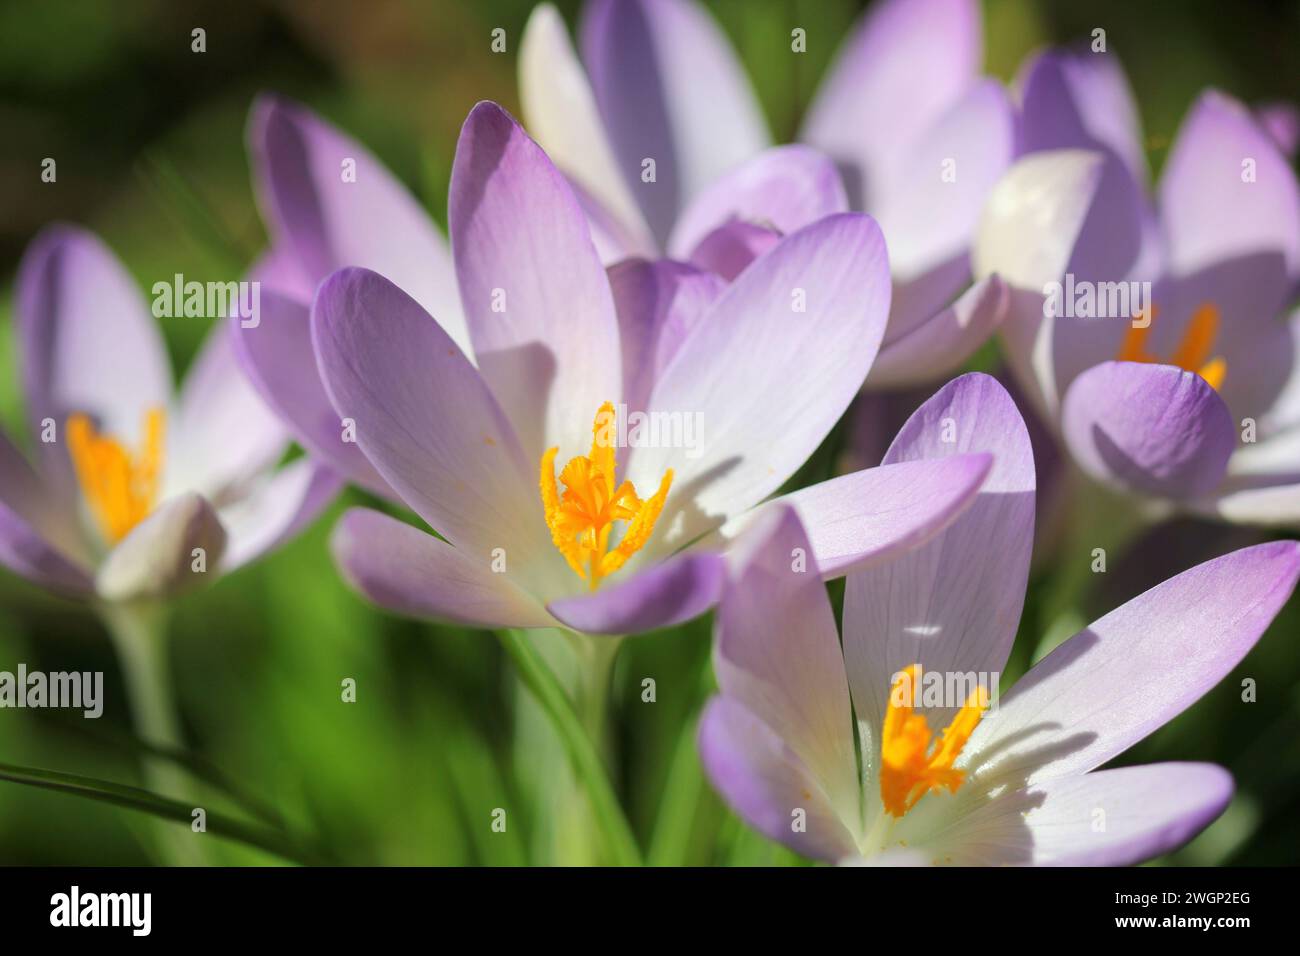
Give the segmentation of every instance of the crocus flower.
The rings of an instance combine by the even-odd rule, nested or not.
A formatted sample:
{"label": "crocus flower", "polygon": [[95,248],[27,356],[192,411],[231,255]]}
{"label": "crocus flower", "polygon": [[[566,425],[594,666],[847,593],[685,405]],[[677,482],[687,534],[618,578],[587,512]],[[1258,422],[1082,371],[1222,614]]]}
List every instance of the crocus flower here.
{"label": "crocus flower", "polygon": [[54,226],[45,231],[28,247],[18,278],[17,334],[34,462],[0,432],[0,562],[31,581],[67,595],[111,603],[161,599],[240,566],[289,538],[318,513],[339,487],[332,475],[304,459],[279,468],[290,438],[246,382],[236,362],[224,320],[214,329],[177,394],[169,361],[151,310],[128,273],[97,236],[73,226]]}
{"label": "crocus flower", "polygon": [[[883,239],[874,221],[861,214],[832,215],[783,238],[730,284],[689,265],[664,261],[605,271],[598,259],[580,203],[541,148],[496,104],[482,103],[469,113],[453,163],[449,215],[454,260],[471,348],[466,353],[413,297],[376,272],[350,267],[330,276],[317,293],[310,320],[320,376],[339,420],[353,423],[356,443],[379,475],[441,538],[366,508],[346,513],[332,543],[345,577],[376,602],[409,614],[494,627],[566,627],[587,632],[624,634],[667,625],[701,613],[716,599],[727,540],[819,445],[855,393],[883,334],[890,292]],[[808,523],[822,571],[830,576],[926,539],[968,504],[989,469],[988,456],[972,455],[862,471],[790,496]],[[633,435],[633,415],[685,432]]]}
{"label": "crocus flower", "polygon": [[[1300,283],[1300,186],[1273,137],[1246,107],[1222,93],[1209,90],[1196,101],[1175,139],[1153,198],[1146,194],[1147,177],[1136,113],[1115,54],[1048,53],[1035,60],[1025,73],[1022,133],[1028,155],[995,189],[975,250],[977,273],[996,272],[1015,287],[1010,319],[1002,326],[1011,364],[1022,385],[1082,469],[1093,477],[1166,505],[1245,523],[1293,523],[1300,515],[1300,313],[1284,316]],[[1077,236],[1040,213],[1054,191],[1053,156],[1082,148],[1096,155],[1097,182]],[[1052,284],[1064,294],[1050,302]]]}
{"label": "crocus flower", "polygon": [[[891,316],[868,386],[880,388],[931,382],[960,365],[991,333],[1005,313],[1006,290],[995,277],[971,285],[968,248],[988,191],[1011,162],[1015,150],[1014,113],[1002,85],[979,75],[982,44],[978,5],[974,0],[887,0],[872,7],[844,45],[810,108],[797,145],[770,149],[770,137],[751,89],[728,42],[706,11],[693,0],[588,0],[580,27],[581,63],[553,6],[536,7],[521,42],[519,82],[525,126],[580,189],[599,235],[609,237],[610,257],[665,255],[731,276],[784,233],[799,201],[831,201],[820,153],[836,163],[844,176],[848,205],[877,217],[887,238],[894,284]],[[805,36],[806,43],[826,43],[826,37]]]}
{"label": "crocus flower", "polygon": [[1228,804],[1234,786],[1226,770],[1206,763],[1169,763],[1096,770],[1194,703],[1242,660],[1293,590],[1300,572],[1300,545],[1285,540],[1235,551],[1171,578],[1089,625],[1035,666],[990,708],[1013,641],[1023,603],[1033,521],[1034,475],[1028,435],[1011,398],[989,377],[969,374],[947,385],[907,423],[886,458],[887,463],[974,450],[993,452],[995,468],[975,504],[937,538],[890,563],[849,572],[845,588],[842,647],[826,592],[814,569],[792,561],[811,546],[794,512],[769,512],[736,547],[737,561],[718,609],[715,667],[721,692],[708,703],[698,732],[702,762],[715,787],[745,820],[771,838],[815,860],[885,864],[1024,865],[1125,865],[1174,849],[1208,825]]}

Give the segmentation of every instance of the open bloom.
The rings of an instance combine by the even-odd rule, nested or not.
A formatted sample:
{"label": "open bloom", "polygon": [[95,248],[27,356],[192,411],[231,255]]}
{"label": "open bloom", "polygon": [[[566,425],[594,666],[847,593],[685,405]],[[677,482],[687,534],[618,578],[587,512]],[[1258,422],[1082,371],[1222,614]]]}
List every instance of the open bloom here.
{"label": "open bloom", "polygon": [[[810,546],[794,512],[769,512],[736,547],[738,559],[718,609],[715,666],[721,691],[707,706],[698,734],[703,763],[715,787],[750,825],[806,856],[831,861],[926,865],[1119,865],[1135,863],[1182,845],[1224,810],[1233,786],[1227,771],[1209,764],[1174,763],[1096,770],[1178,714],[1222,679],[1248,652],[1294,589],[1300,570],[1300,546],[1287,540],[1244,549],[1184,571],[1094,622],[1033,667],[992,709],[988,705],[1011,648],[1023,603],[1033,521],[1034,477],[1027,431],[1008,395],[987,376],[969,375],[948,384],[910,419],[885,459],[893,463],[952,449],[993,451],[995,468],[975,504],[941,534],[893,562],[848,573],[841,645],[825,589],[812,568],[791,560]],[[944,443],[944,429],[956,429],[956,442]]]}
{"label": "open bloom", "polygon": [[[366,509],[350,511],[335,532],[334,553],[345,575],[371,599],[404,612],[489,626],[565,626],[588,632],[631,633],[685,620],[712,605],[721,581],[724,546],[752,511],[792,475],[836,423],[869,368],[884,329],[890,291],[883,239],[874,221],[860,213],[829,216],[783,238],[730,283],[685,263],[637,262],[605,272],[570,184],[519,126],[497,105],[483,102],[469,114],[456,151],[449,207],[452,248],[470,344],[463,349],[412,297],[376,272],[350,267],[331,276],[317,292],[311,319],[317,365],[338,421],[350,422],[357,445],[381,477],[440,537]],[[924,540],[967,506],[991,465],[987,456],[968,455],[862,471],[790,496],[805,517],[823,573],[832,575]]]}
{"label": "open bloom", "polygon": [[[318,284],[336,270],[350,265],[374,270],[397,285],[430,314],[465,355],[473,357],[475,347],[460,297],[449,244],[415,198],[364,146],[298,103],[279,95],[260,95],[249,113],[248,148],[256,192],[272,245],[256,271],[264,286],[264,322],[257,327],[236,327],[238,353],[251,381],[310,453],[359,486],[397,502],[401,500],[354,442],[340,441],[342,429],[319,380],[312,352],[308,310]],[[847,208],[844,187],[832,162],[804,146],[770,151],[712,193],[714,200],[702,201],[686,226],[701,235],[727,222],[743,207],[745,218],[765,222],[764,235],[772,239]],[[678,295],[699,301],[676,308],[698,309],[722,287],[716,273],[635,259],[619,266],[610,276],[620,300],[638,296],[662,299],[661,314],[668,317],[671,303]],[[648,370],[668,359],[668,347],[658,345],[658,332],[647,327],[644,339],[636,329],[624,333],[630,368],[629,398],[642,398],[650,379]],[[711,264],[730,281],[757,253],[734,256],[718,243]],[[610,243],[594,206],[578,188],[577,197],[589,214],[589,226],[598,248]],[[595,405],[584,413],[589,424],[596,411]],[[643,361],[632,348],[647,349]],[[652,243],[642,250],[657,256]]]}
{"label": "open bloom", "polygon": [[[557,11],[548,3],[535,8],[521,42],[519,85],[525,125],[578,188],[608,259],[661,255],[693,263],[729,278],[786,232],[808,206],[842,203],[875,216],[888,239],[894,290],[888,328],[867,385],[882,387],[929,383],[960,365],[989,336],[1005,313],[1006,290],[995,277],[971,285],[968,248],[989,189],[1009,165],[1015,150],[1015,116],[1004,88],[979,74],[983,40],[975,0],[887,0],[874,6],[846,42],[814,99],[799,137],[802,144],[773,148],[756,99],[723,33],[695,0],[588,0],[580,23],[580,62]],[[827,170],[831,159],[843,173],[845,198]]]}
{"label": "open bloom", "polygon": [[305,460],[278,467],[289,440],[282,426],[247,384],[237,365],[224,319],[213,329],[178,394],[174,394],[171,367],[151,311],[128,273],[97,237],[73,226],[55,226],[40,234],[23,257],[18,283],[17,330],[28,421],[36,460],[31,462],[0,432],[0,561],[15,572],[61,593],[111,602],[161,598],[242,565],[295,534],[328,502],[340,484],[330,473]]}
{"label": "open bloom", "polygon": [[[976,246],[977,271],[998,273],[1015,287],[1011,316],[1002,328],[1011,363],[1021,384],[1082,469],[1095,478],[1184,509],[1242,523],[1294,523],[1300,510],[1300,313],[1285,314],[1300,284],[1300,188],[1274,137],[1246,107],[1222,93],[1208,90],[1193,106],[1173,143],[1154,197],[1147,195],[1147,173],[1136,113],[1114,54],[1049,53],[1033,61],[1024,78],[1023,140],[1030,152],[996,189]],[[1079,148],[1094,153],[1095,183],[1076,232],[1041,212],[1045,205],[1060,204],[1060,152]]]}

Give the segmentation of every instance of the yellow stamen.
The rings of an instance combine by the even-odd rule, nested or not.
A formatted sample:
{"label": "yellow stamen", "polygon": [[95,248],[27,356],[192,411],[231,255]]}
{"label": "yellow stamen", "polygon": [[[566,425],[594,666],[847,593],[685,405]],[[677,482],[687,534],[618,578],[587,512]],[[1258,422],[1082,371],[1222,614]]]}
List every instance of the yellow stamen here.
{"label": "yellow stamen", "polygon": [[[648,500],[640,500],[630,480],[615,488],[615,413],[612,403],[606,401],[598,411],[593,426],[593,442],[589,455],[574,457],[562,469],[558,479],[566,486],[562,495],[558,490],[554,464],[559,448],[552,448],[545,452],[540,461],[540,492],[546,520],[554,544],[574,572],[595,590],[603,578],[617,571],[647,542],[662,511],[673,477],[672,469],[667,470],[656,493]],[[628,522],[622,537],[613,550],[608,550],[613,521]]]}
{"label": "yellow stamen", "polygon": [[964,780],[964,773],[952,767],[989,704],[986,688],[977,687],[945,730],[936,748],[926,717],[914,713],[915,697],[922,673],[921,665],[913,664],[903,670],[893,681],[882,732],[880,781],[882,802],[886,812],[900,819],[929,791],[945,788],[954,793]]}
{"label": "yellow stamen", "polygon": [[156,502],[160,484],[165,421],[164,410],[155,406],[147,411],[144,421],[144,439],[139,453],[134,455],[116,440],[101,435],[86,415],[75,413],[67,419],[67,429],[69,452],[82,493],[107,542],[115,545],[151,512]]}
{"label": "yellow stamen", "polygon": [[1129,326],[1116,358],[1121,361],[1170,364],[1198,374],[1214,389],[1220,389],[1226,373],[1226,362],[1222,357],[1210,358],[1219,327],[1220,316],[1218,308],[1210,303],[1204,303],[1196,309],[1173,356],[1166,362],[1146,350],[1146,342],[1157,315],[1157,309],[1152,305],[1148,324],[1141,327]]}

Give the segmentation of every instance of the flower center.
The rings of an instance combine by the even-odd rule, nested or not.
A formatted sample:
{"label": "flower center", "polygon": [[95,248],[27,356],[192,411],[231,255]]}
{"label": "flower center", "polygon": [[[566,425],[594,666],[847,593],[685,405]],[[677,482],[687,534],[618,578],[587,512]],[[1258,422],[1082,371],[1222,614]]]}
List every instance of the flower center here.
{"label": "flower center", "polygon": [[[647,500],[640,500],[630,480],[615,487],[616,460],[615,455],[616,427],[614,406],[607,401],[598,410],[593,426],[593,443],[589,455],[573,457],[558,475],[565,488],[562,494],[558,492],[554,466],[558,448],[552,448],[545,452],[540,461],[540,492],[553,542],[574,572],[595,590],[603,578],[615,572],[646,543],[663,508],[673,477],[671,468],[666,471],[655,494]],[[627,522],[621,539],[613,549],[608,549],[614,521]]]}
{"label": "flower center", "polygon": [[[1167,363],[1198,374],[1216,391],[1221,387],[1226,371],[1226,361],[1221,357],[1210,358],[1218,332],[1220,317],[1218,308],[1210,303],[1204,303],[1196,309],[1179,346]],[[1160,363],[1164,361],[1147,351],[1146,344],[1157,315],[1157,308],[1152,305],[1149,323],[1143,327],[1130,326],[1117,356],[1117,360],[1147,363]]]}
{"label": "flower center", "polygon": [[964,773],[952,766],[977,725],[988,702],[988,692],[982,687],[975,688],[936,744],[925,717],[914,713],[915,698],[922,671],[920,664],[912,664],[898,674],[892,685],[882,732],[880,782],[882,802],[886,813],[900,819],[928,792],[942,788],[955,792],[964,780]]}
{"label": "flower center", "polygon": [[151,512],[157,499],[162,460],[165,413],[162,408],[152,407],[145,414],[143,446],[137,454],[133,454],[115,439],[101,435],[87,416],[76,412],[66,420],[70,454],[81,491],[107,542],[116,544]]}

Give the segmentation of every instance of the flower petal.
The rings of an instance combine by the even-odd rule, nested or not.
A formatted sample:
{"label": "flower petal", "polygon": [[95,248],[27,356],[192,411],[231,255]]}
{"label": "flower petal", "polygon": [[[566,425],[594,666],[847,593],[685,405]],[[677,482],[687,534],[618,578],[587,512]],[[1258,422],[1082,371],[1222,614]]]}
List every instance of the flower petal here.
{"label": "flower petal", "polygon": [[966,256],[989,194],[1011,162],[1015,152],[1015,114],[1006,90],[994,79],[978,82],[934,122],[907,151],[903,167],[892,175],[888,193],[878,198],[871,207],[888,239],[891,267],[896,279],[910,280]]}
{"label": "flower petal", "polygon": [[1291,594],[1300,575],[1300,547],[1294,541],[1277,541],[1235,551],[1183,572],[1112,611],[1061,645],[1035,666],[1001,699],[995,719],[983,720],[966,747],[971,771],[989,789],[1009,782],[1022,786],[1085,772],[1103,764],[1181,713],[1227,675],[1254,645]]}
{"label": "flower petal", "polygon": [[975,83],[983,54],[979,5],[971,0],[887,0],[872,6],[838,53],[808,112],[800,138],[832,156],[844,169],[852,207],[874,211],[889,189],[908,149]]}
{"label": "flower petal", "polygon": [[928,383],[959,368],[996,330],[1006,313],[1010,292],[998,276],[991,276],[972,286],[954,303],[908,333],[883,345],[866,381],[869,388],[897,388]]}
{"label": "flower petal", "polygon": [[[164,479],[169,489],[196,491],[214,499],[275,463],[285,452],[291,436],[245,376],[236,357],[232,324],[219,321],[211,330],[187,374],[180,393],[176,417],[168,429],[171,439]],[[237,317],[231,321],[237,327],[241,320]]]}
{"label": "flower petal", "polygon": [[743,221],[732,221],[707,234],[689,254],[689,262],[712,273],[730,283],[755,260],[773,248],[781,239],[780,233],[767,227]]}
{"label": "flower petal", "polygon": [[514,585],[506,573],[494,573],[488,560],[481,561],[421,530],[371,509],[353,508],[342,515],[331,536],[330,547],[335,560],[347,581],[370,601],[403,615],[451,621],[484,628],[554,626],[554,620],[537,601]]}
{"label": "flower petal", "polygon": [[[817,779],[772,729],[739,702],[721,694],[711,699],[701,718],[698,740],[701,761],[709,780],[740,817],[764,835],[805,856],[831,862],[855,853],[857,848],[852,835],[838,817]],[[794,826],[801,815],[803,827]]]}
{"label": "flower petal", "polygon": [[609,268],[608,275],[618,315],[623,369],[623,403],[632,411],[645,411],[653,385],[676,354],[683,340],[721,293],[725,285],[716,275],[673,260],[630,259]]}
{"label": "flower petal", "polygon": [[[729,42],[707,11],[693,0],[595,0],[584,7],[580,33],[581,47],[604,122],[622,172],[655,235],[665,243],[680,211],[712,180],[769,145],[769,136],[757,100]],[[642,182],[644,159],[655,160],[655,181]]]}
{"label": "flower petal", "polygon": [[502,108],[486,101],[473,108],[461,132],[452,175],[449,214],[458,279],[482,376],[517,432],[526,460],[535,463],[549,446],[561,446],[561,460],[588,450],[592,418],[604,401],[617,401],[621,391],[621,368],[617,321],[609,286],[592,242],[585,217],[570,187],[543,152]]}
{"label": "flower petal", "polygon": [[854,828],[858,820],[860,798],[849,693],[833,613],[803,528],[792,508],[771,510],[748,531],[731,556],[733,571],[717,610],[714,667],[723,696],[740,704],[774,732],[818,783],[830,806]]}
{"label": "flower petal", "polygon": [[677,556],[604,586],[597,591],[552,601],[547,608],[562,623],[576,630],[589,633],[619,635],[634,634],[671,626],[691,619],[709,610],[719,599],[725,574],[725,562],[721,555],[713,553],[690,553]]}
{"label": "flower petal", "polygon": [[20,575],[48,588],[71,594],[85,594],[92,590],[91,580],[83,565],[84,545],[69,519],[69,511],[49,491],[5,433],[0,429],[0,564]]}
{"label": "flower petal", "polygon": [[357,443],[344,440],[345,429],[326,392],[316,361],[312,341],[310,307],[265,289],[259,323],[254,327],[244,327],[235,319],[234,347],[246,375],[268,406],[274,410],[305,450],[353,483],[391,500],[397,497],[367,458]]}
{"label": "flower petal", "polygon": [[[945,676],[971,675],[994,693],[1020,621],[1028,575],[1035,514],[1035,470],[1029,434],[1015,403],[1000,384],[990,376],[972,372],[946,385],[908,420],[885,456],[884,464],[983,453],[992,454],[993,466],[973,504],[942,532],[927,543],[891,562],[851,572],[847,577],[843,621],[844,652],[858,718],[878,730],[885,714],[893,676],[912,664]],[[946,701],[943,707],[925,709],[932,727],[946,726],[965,700]]]}
{"label": "flower petal", "polygon": [[562,17],[551,3],[541,3],[530,13],[519,48],[519,90],[524,124],[554,163],[611,214],[630,240],[628,254],[653,255],[657,246],[615,158],[613,148],[606,134],[590,83],[572,45]]}
{"label": "flower petal", "polygon": [[702,190],[690,203],[678,219],[668,245],[668,255],[683,260],[714,229],[736,219],[789,233],[827,215],[848,211],[847,197],[838,170],[827,157],[806,146],[787,145],[768,149],[725,174]]}
{"label": "flower petal", "polygon": [[[34,434],[40,433],[42,419],[52,418],[61,431],[68,415],[77,411],[95,417],[100,429],[133,444],[140,433],[146,410],[154,406],[169,409],[172,396],[171,370],[160,332],[146,302],[131,276],[102,241],[91,232],[74,226],[59,225],[46,228],[30,245],[20,266],[18,281],[17,327],[28,414]],[[66,454],[50,445],[63,468],[70,468]],[[53,454],[41,464],[48,467]]]}
{"label": "flower petal", "polygon": [[1162,223],[1172,269],[1183,276],[1222,261],[1260,257],[1271,266],[1277,308],[1281,307],[1300,271],[1300,187],[1287,160],[1242,104],[1212,89],[1201,96],[1184,122],[1172,148],[1159,184]]}
{"label": "flower petal", "polygon": [[825,579],[840,577],[859,565],[883,563],[919,546],[949,525],[973,502],[992,465],[991,455],[954,455],[940,459],[899,462],[844,475],[770,500],[728,522],[718,533],[703,540],[698,547],[721,546],[740,535],[762,515],[786,505],[794,509],[806,530],[818,568]]}
{"label": "flower petal", "polygon": [[436,322],[412,299],[382,276],[360,269],[344,269],[322,284],[312,312],[313,341],[324,384],[339,415],[354,420],[356,443],[402,500],[472,561],[487,564],[494,549],[507,547],[512,567],[523,568],[542,551],[562,567],[550,544],[536,487],[536,471],[524,459],[513,430],[479,374]]}
{"label": "flower petal", "polygon": [[1144,494],[1177,498],[1193,498],[1211,492],[1222,480],[1237,439],[1231,415],[1216,391],[1197,374],[1172,366],[1127,362],[1104,362],[1077,376],[1062,404],[1062,433],[1073,457],[1083,470],[1098,480]]}
{"label": "flower petal", "polygon": [[[120,602],[171,597],[196,588],[217,574],[228,539],[215,511],[205,498],[188,492],[165,501],[126,535],[108,554],[98,569],[94,586],[98,596],[105,601]],[[202,549],[202,565],[198,564],[198,550]]]}
{"label": "flower petal", "polygon": [[332,470],[306,459],[298,459],[277,471],[242,499],[220,509],[219,517],[229,536],[222,571],[228,573],[283,545],[308,527],[334,499],[344,483]]}
{"label": "flower petal", "polygon": [[1047,866],[1130,866],[1181,847],[1222,813],[1233,795],[1232,777],[1222,767],[1200,763],[1161,763],[1071,775],[1000,795],[963,817],[939,835],[931,851],[942,856],[944,862],[959,866],[1018,865]]}
{"label": "flower petal", "polygon": [[650,400],[651,411],[700,415],[700,439],[690,448],[635,448],[627,469],[637,487],[656,485],[667,467],[675,468],[675,484],[661,520],[672,531],[659,538],[661,548],[688,541],[757,503],[781,485],[812,452],[843,413],[866,376],[883,334],[890,294],[887,259],[882,236],[874,220],[854,213],[829,216],[787,237],[733,282],[693,329],[656,385]]}
{"label": "flower petal", "polygon": [[1271,136],[1281,152],[1290,159],[1294,159],[1300,146],[1300,110],[1293,104],[1282,102],[1274,102],[1257,106],[1254,111],[1255,118]]}
{"label": "flower petal", "polygon": [[351,265],[368,268],[386,276],[419,302],[467,355],[473,356],[447,244],[423,208],[370,151],[302,105],[281,96],[264,94],[255,101],[249,117],[248,142],[254,177],[265,220],[277,243],[292,249],[313,287],[336,269]]}

